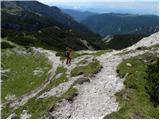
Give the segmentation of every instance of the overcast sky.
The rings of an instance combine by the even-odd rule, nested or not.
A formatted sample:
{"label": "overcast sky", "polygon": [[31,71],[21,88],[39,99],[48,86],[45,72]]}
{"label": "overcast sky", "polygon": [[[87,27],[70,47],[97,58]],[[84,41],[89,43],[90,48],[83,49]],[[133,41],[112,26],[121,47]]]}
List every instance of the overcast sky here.
{"label": "overcast sky", "polygon": [[158,4],[159,6],[158,0],[37,0],[39,1],[50,6],[56,6],[61,8],[72,9],[80,10],[85,11],[89,11],[101,13],[116,12],[123,13],[127,13],[144,14],[154,14],[158,15]]}

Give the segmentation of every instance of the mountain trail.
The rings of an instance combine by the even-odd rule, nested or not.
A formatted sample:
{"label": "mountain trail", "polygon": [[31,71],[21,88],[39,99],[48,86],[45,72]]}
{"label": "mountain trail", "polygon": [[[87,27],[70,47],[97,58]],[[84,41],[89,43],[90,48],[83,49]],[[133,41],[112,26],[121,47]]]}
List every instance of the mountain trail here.
{"label": "mountain trail", "polygon": [[84,77],[82,76],[84,75],[80,75],[75,77],[71,77],[71,70],[73,70],[77,65],[80,61],[86,59],[84,60],[88,60],[88,62],[92,62],[90,61],[94,58],[93,57],[92,55],[85,55],[78,57],[72,60],[72,61],[71,65],[62,64],[64,65],[61,65],[65,68],[67,68],[67,71],[66,72],[68,81],[61,83],[57,86],[48,91],[43,93],[43,94],[38,97],[38,99],[40,98],[44,98],[50,96],[56,96],[58,97],[65,93],[71,86],[74,82],[80,78]]}
{"label": "mountain trail", "polygon": [[149,47],[149,46],[158,44],[158,38],[156,33],[148,38],[145,38],[141,40],[146,42],[144,43],[146,44],[141,44],[140,45],[141,41],[135,45],[130,47],[125,50],[129,53],[125,54],[121,54],[125,51],[124,50],[118,51],[113,51],[102,55],[98,57],[97,58],[103,67],[101,71],[94,76],[96,77],[91,78],[91,82],[89,83],[85,83],[81,85],[76,85],[76,87],[78,91],[78,95],[74,98],[73,102],[69,102],[65,100],[64,100],[60,103],[58,103],[52,114],[54,118],[65,119],[70,118],[74,119],[79,118],[84,119],[82,118],[95,119],[102,118],[106,115],[118,110],[118,103],[116,100],[115,94],[119,91],[124,88],[124,87],[123,83],[124,79],[120,79],[117,75],[116,71],[118,64],[120,64],[121,63],[123,59],[125,59],[139,55],[143,54],[147,52],[150,52],[150,50],[137,50],[138,47],[145,47],[143,46]]}
{"label": "mountain trail", "polygon": [[93,79],[92,77],[90,83],[85,83],[81,85],[78,85],[76,86],[78,90],[78,96],[74,99],[73,103],[68,102],[64,100],[62,103],[57,106],[56,111],[53,111],[53,114],[55,118],[75,118],[73,119],[80,118],[99,118],[103,116],[104,114],[109,113],[110,113],[117,110],[118,105],[114,96],[115,93],[122,89],[123,85],[123,80],[118,81],[120,80],[119,79],[116,74],[115,69],[116,71],[116,67],[121,60],[121,58],[117,56],[117,57],[113,55],[115,52],[111,52],[113,53],[108,53],[96,58],[99,60],[103,67],[101,71],[98,74],[97,73]]}
{"label": "mountain trail", "polygon": [[[58,66],[62,66],[67,69],[66,73],[69,80],[65,82],[61,83],[57,86],[48,91],[41,94],[37,99],[40,98],[45,98],[49,96],[60,96],[68,90],[74,82],[75,81],[80,78],[84,76],[82,75],[81,75],[74,77],[71,76],[71,72],[76,66],[77,68],[78,63],[83,60],[87,60],[87,64],[88,63],[92,62],[93,59],[97,59],[103,67],[100,72],[96,74],[92,77],[90,79],[90,83],[86,82],[82,84],[76,84],[75,87],[78,91],[78,95],[74,98],[72,102],[64,99],[59,103],[55,106],[55,108],[51,113],[52,117],[54,118],[65,119],[70,118],[74,119],[79,118],[84,119],[82,118],[95,119],[100,119],[109,114],[119,109],[119,105],[117,101],[116,102],[116,98],[115,94],[124,88],[123,81],[124,83],[125,78],[121,79],[117,76],[117,72],[116,71],[118,64],[119,64],[125,59],[146,53],[147,52],[153,52],[149,49],[137,49],[140,47],[147,47],[155,45],[159,44],[158,43],[158,33],[156,33],[148,37],[143,39],[134,45],[125,49],[118,51],[119,50],[114,50],[110,52],[105,53],[100,56],[88,55],[83,55],[72,60],[72,64],[68,66],[61,62],[59,57],[56,56],[56,52],[42,49],[40,48],[34,48],[33,47],[34,51],[44,53],[48,58],[52,65],[52,69],[49,71],[50,75],[48,79],[40,86],[35,90],[34,90],[30,93],[25,95],[18,99],[13,102],[9,105],[15,109],[23,105],[31,98],[35,96],[47,86],[55,74],[55,72]],[[87,53],[93,53],[97,51],[79,51],[80,54]],[[26,113],[23,115],[26,117]],[[141,43],[145,42],[145,44]]]}

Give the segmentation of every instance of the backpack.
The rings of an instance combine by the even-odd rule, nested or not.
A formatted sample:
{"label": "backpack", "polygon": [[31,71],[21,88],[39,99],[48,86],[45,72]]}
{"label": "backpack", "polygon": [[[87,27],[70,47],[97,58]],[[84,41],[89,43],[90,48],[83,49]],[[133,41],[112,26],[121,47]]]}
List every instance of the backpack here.
{"label": "backpack", "polygon": [[69,56],[69,52],[67,51],[66,50],[64,54],[66,58],[67,57]]}

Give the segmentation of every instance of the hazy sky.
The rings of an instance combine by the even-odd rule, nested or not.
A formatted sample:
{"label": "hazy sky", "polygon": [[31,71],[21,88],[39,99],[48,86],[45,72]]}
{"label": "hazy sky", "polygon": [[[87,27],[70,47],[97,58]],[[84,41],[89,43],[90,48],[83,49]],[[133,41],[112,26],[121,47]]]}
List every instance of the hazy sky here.
{"label": "hazy sky", "polygon": [[154,14],[158,15],[159,7],[158,9],[159,5],[158,0],[37,0],[39,1],[50,6],[56,6],[62,8],[73,9],[85,11],[89,11],[101,13],[116,12],[123,13],[127,13],[144,14]]}
{"label": "hazy sky", "polygon": [[48,2],[54,2],[58,3],[59,2],[64,2],[62,3],[67,2],[114,2],[112,1],[117,2],[132,2],[130,1],[134,2],[138,2],[143,1],[148,2],[149,1],[156,2],[154,1],[158,2],[158,0],[39,0],[37,1]]}

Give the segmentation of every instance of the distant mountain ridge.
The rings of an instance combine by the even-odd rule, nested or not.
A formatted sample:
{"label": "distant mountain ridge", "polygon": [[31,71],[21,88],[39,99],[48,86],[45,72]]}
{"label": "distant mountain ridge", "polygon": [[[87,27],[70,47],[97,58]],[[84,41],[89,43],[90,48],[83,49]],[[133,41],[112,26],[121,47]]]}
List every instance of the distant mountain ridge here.
{"label": "distant mountain ridge", "polygon": [[108,13],[103,13],[105,14],[100,14],[87,17],[85,20],[81,21],[81,23],[85,25],[94,32],[101,34],[103,36],[109,35],[130,34],[145,34],[149,35],[158,31],[159,29],[159,17],[154,15],[142,15],[126,14]]}
{"label": "distant mountain ridge", "polygon": [[63,12],[68,14],[73,17],[73,18],[79,22],[83,20],[89,16],[97,14],[98,13],[95,13],[87,11],[82,11],[70,9],[62,9]]}
{"label": "distant mountain ridge", "polygon": [[[105,49],[109,48],[116,49],[121,49],[129,46],[137,42],[145,35],[142,34],[149,34],[155,31],[159,28],[155,27],[158,23],[153,20],[147,21],[143,18],[137,22],[135,18],[138,15],[126,14],[109,14],[109,18],[113,18],[106,21],[98,18],[97,23],[94,23],[94,19],[89,21],[89,23],[85,26],[91,25],[91,27],[97,26],[96,31],[92,32],[86,27],[77,22],[70,16],[66,14],[57,7],[50,7],[36,1],[3,1],[1,5],[2,7],[1,12],[1,16],[2,38],[7,37],[11,41],[24,46],[28,47],[32,46],[39,47],[44,47],[48,49],[65,50],[66,47],[70,47],[75,50],[90,49],[88,48],[99,49]],[[94,33],[100,33],[102,36],[111,35],[117,35],[117,36],[110,40],[112,41],[106,43],[106,40],[101,40],[101,36]],[[141,30],[135,33],[130,30],[136,27],[143,25]],[[99,32],[97,28],[103,29],[104,33]],[[96,16],[102,16],[100,15],[93,15],[88,17],[87,19]],[[120,36],[116,34],[124,35],[126,36]],[[99,21],[103,21],[100,25]],[[149,16],[153,19],[154,16]],[[149,28],[149,27],[151,27],[151,32]],[[131,35],[125,35],[130,33]],[[157,17],[155,20],[157,21]],[[135,37],[140,36],[141,37]],[[125,43],[123,44],[120,43]]]}
{"label": "distant mountain ridge", "polygon": [[[76,21],[70,16],[62,12],[59,8],[55,7],[50,7],[36,1],[3,1],[1,5],[2,6],[1,13],[2,13],[1,18],[2,36],[3,38],[7,38],[8,40],[24,46],[27,47],[32,47],[30,46],[39,47],[43,47],[47,49],[65,50],[67,48],[65,47],[70,47],[74,49],[74,50],[89,49],[87,46],[91,46],[90,48],[97,49],[103,49],[104,47],[103,41],[101,41],[101,36],[92,32],[86,27],[82,25]],[[89,45],[84,44],[84,40],[86,44],[87,42],[88,44]]]}
{"label": "distant mountain ridge", "polygon": [[[20,17],[24,15],[24,16],[31,17],[24,14],[27,13],[25,12],[34,14],[34,19],[35,17],[36,16],[41,17],[39,18],[40,20],[42,16],[50,19],[50,22],[52,22],[52,24],[63,27],[68,29],[72,29],[77,30],[81,32],[90,32],[90,30],[84,26],[80,24],[76,21],[70,16],[62,12],[59,8],[55,7],[50,7],[41,3],[37,1],[2,1],[1,4],[3,14],[2,18],[2,26],[6,26],[5,25],[7,21],[8,20],[9,20],[9,23],[13,23],[16,22],[12,19],[8,19],[9,15],[13,15],[10,17],[16,16],[18,18],[19,16],[19,20],[24,19]],[[26,18],[22,21],[26,22]],[[17,13],[15,14],[11,14],[11,12],[13,13]],[[18,20],[16,24],[17,26],[18,22]],[[7,18],[5,14],[7,14]],[[45,21],[47,21],[46,23],[49,21],[47,20]],[[32,22],[31,20],[30,22]]]}

